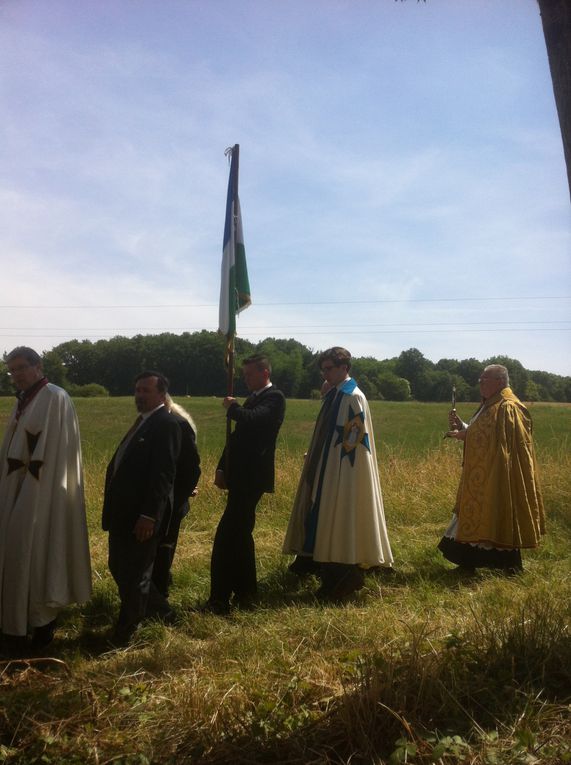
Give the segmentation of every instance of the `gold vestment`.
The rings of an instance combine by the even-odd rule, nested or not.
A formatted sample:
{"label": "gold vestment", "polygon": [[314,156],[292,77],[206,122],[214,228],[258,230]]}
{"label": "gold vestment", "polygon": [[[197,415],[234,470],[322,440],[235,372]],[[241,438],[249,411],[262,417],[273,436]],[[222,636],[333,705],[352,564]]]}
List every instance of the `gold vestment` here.
{"label": "gold vestment", "polygon": [[457,542],[479,543],[502,549],[533,548],[538,546],[541,535],[545,533],[545,514],[540,490],[532,437],[532,424],[529,412],[507,386],[485,402],[477,417],[468,427],[465,441],[464,464],[457,496],[455,511],[458,517]]}

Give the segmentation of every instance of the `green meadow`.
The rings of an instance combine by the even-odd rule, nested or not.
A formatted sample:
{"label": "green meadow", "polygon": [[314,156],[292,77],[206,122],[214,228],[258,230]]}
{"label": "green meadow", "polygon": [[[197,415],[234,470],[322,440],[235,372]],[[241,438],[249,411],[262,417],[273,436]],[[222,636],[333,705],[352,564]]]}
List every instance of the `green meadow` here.
{"label": "green meadow", "polygon": [[[288,572],[281,546],[305,451],[320,402],[289,400],[277,452],[277,491],[260,502],[256,531],[260,603],[251,611],[234,611],[228,618],[201,614],[196,607],[208,596],[210,549],[225,497],[211,483],[223,442],[225,423],[220,398],[176,399],[190,410],[197,424],[203,475],[180,536],[171,601],[181,618],[174,628],[148,622],[128,649],[112,650],[107,641],[119,601],[106,564],[106,535],[99,529],[104,471],[116,445],[136,415],[131,398],[76,400],[81,429],[94,584],[93,600],[64,612],[50,654],[19,661],[0,660],[0,763],[58,763],[136,765],[155,763],[358,763],[436,765],[560,765],[571,762],[571,570],[569,553],[571,540],[571,404],[531,404],[549,530],[540,549],[524,552],[524,574],[513,578],[484,570],[471,577],[461,576],[435,549],[449,520],[461,466],[461,444],[442,438],[447,426],[447,404],[372,402],[372,410],[387,523],[395,560],[395,573],[369,573],[364,590],[341,606],[321,606],[315,599],[316,580],[300,582]],[[2,429],[13,401],[0,397]],[[458,413],[467,420],[477,405],[461,404]]]}

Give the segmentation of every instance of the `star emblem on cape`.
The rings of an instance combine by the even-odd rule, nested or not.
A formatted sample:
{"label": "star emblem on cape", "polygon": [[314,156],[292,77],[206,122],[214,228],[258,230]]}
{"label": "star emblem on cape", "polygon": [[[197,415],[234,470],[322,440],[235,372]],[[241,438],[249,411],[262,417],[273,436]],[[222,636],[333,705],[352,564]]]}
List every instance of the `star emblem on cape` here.
{"label": "star emblem on cape", "polygon": [[369,436],[365,429],[364,416],[364,412],[358,412],[356,415],[351,406],[349,406],[348,418],[344,425],[336,426],[337,436],[337,440],[334,446],[342,444],[341,455],[341,460],[347,455],[352,466],[354,465],[356,449],[360,443],[370,452],[370,447]]}
{"label": "star emblem on cape", "polygon": [[35,460],[31,459],[42,432],[42,430],[34,434],[26,430],[26,435],[29,457],[28,462],[18,459],[7,457],[8,467],[7,475],[21,468],[27,468],[33,477],[37,480],[39,480],[41,468],[43,464],[43,460]]}

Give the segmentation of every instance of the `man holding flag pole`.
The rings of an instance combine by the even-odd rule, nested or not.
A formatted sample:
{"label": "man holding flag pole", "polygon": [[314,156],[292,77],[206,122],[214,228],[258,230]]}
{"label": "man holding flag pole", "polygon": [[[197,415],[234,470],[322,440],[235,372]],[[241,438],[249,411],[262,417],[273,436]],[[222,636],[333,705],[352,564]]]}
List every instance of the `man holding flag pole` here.
{"label": "man holding flag pole", "polygon": [[[233,396],[234,354],[234,339],[236,331],[236,314],[251,304],[250,291],[246,265],[238,190],[239,145],[225,151],[231,158],[224,237],[220,305],[220,330],[226,337],[226,362],[228,370],[227,395],[223,401],[227,419],[226,446],[216,469],[215,486],[228,491],[227,504],[216,531],[211,558],[211,593],[203,610],[226,615],[230,609],[230,599],[234,596],[233,604],[243,608],[249,606],[255,597],[257,589],[254,539],[252,535],[255,524],[255,509],[264,492],[273,492],[275,479],[274,460],[276,439],[285,414],[285,397],[271,384],[271,365],[264,355],[251,356],[242,362],[243,377],[250,394],[242,406]],[[237,424],[232,432],[232,420]]]}

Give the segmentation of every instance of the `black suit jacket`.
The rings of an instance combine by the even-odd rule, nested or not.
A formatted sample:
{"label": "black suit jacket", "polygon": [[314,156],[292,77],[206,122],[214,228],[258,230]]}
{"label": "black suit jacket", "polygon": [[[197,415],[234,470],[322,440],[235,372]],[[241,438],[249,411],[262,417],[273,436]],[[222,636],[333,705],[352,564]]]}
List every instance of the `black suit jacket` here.
{"label": "black suit jacket", "polygon": [[275,474],[274,462],[276,439],[285,415],[285,398],[282,392],[272,386],[259,394],[248,397],[243,406],[235,403],[228,408],[227,417],[235,421],[236,425],[229,442],[230,453],[229,470],[227,476],[225,448],[217,468],[224,471],[227,485],[230,490],[240,490],[270,492],[274,492]]}
{"label": "black suit jacket", "polygon": [[108,466],[106,474],[102,524],[104,529],[131,533],[140,514],[156,519],[155,530],[158,531],[163,515],[170,513],[173,499],[173,488],[181,440],[181,432],[178,422],[165,407],[161,407],[147,418],[132,437],[115,472],[114,470],[115,454]]}

